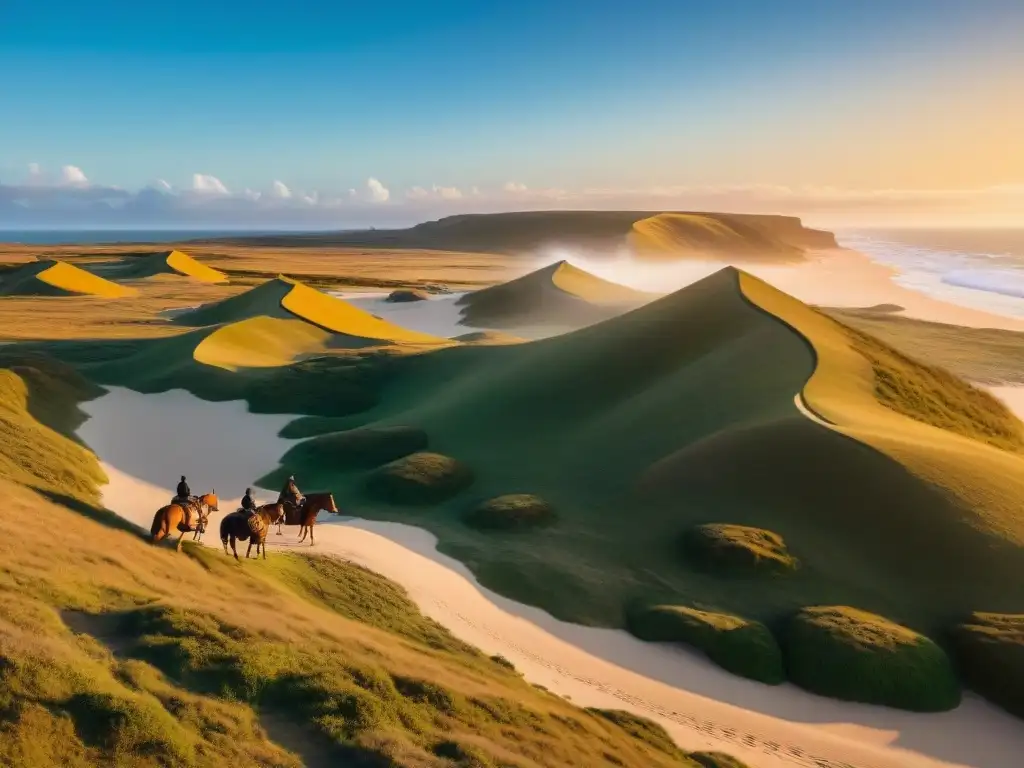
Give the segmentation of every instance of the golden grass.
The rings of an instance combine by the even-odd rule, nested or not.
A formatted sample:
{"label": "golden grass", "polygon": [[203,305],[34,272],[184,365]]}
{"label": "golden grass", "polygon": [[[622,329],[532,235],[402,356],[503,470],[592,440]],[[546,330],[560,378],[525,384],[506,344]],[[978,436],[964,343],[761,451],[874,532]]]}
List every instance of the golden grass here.
{"label": "golden grass", "polygon": [[551,282],[558,289],[589,302],[601,304],[634,304],[654,299],[655,295],[640,291],[603,279],[563,261],[558,264],[556,269],[551,273]]}
{"label": "golden grass", "polygon": [[202,264],[188,254],[178,250],[171,250],[166,257],[166,262],[169,268],[175,272],[205,282],[215,283],[224,282],[228,279],[224,273]]}
{"label": "golden grass", "polygon": [[281,278],[292,284],[292,288],[280,303],[283,308],[297,317],[327,330],[359,339],[408,344],[450,344],[449,340],[410,330],[378,318],[366,311],[344,301],[316,290],[299,282]]}
{"label": "golden grass", "polygon": [[803,256],[803,250],[750,226],[725,218],[689,213],[662,213],[638,221],[633,224],[628,240],[635,253],[640,257],[659,258],[676,256],[727,255],[736,257],[753,256],[798,260]]}
{"label": "golden grass", "polygon": [[942,371],[918,362],[885,347],[745,273],[740,273],[741,291],[753,303],[795,329],[813,346],[818,362],[802,393],[806,406],[835,429],[886,454],[906,467],[911,473],[950,493],[962,508],[970,524],[1019,545],[1024,543],[1024,527],[1020,520],[1020,499],[1024,498],[1024,448],[1021,424],[999,401]]}
{"label": "golden grass", "polygon": [[231,371],[235,371],[241,368],[263,368],[287,365],[303,357],[325,351],[331,339],[331,333],[301,320],[290,320],[259,316],[220,327],[199,343],[192,355],[197,362]]}

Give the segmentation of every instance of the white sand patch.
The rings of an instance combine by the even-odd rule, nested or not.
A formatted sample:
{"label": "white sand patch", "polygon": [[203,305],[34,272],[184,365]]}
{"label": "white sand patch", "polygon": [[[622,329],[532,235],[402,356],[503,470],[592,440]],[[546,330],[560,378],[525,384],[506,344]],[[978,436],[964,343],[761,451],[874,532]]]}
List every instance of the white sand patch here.
{"label": "white sand patch", "polygon": [[388,293],[333,293],[338,297],[385,320],[409,329],[445,338],[449,338],[470,332],[474,329],[459,324],[461,317],[461,307],[456,303],[464,294],[449,294],[420,301],[406,302],[387,302]]}
{"label": "white sand patch", "polygon": [[[505,655],[531,680],[582,705],[627,709],[660,721],[685,749],[715,749],[735,754],[755,768],[802,765],[811,768],[932,768],[938,766],[1001,768],[1016,764],[1024,749],[1024,729],[1016,719],[971,695],[954,712],[924,715],[835,701],[811,695],[792,686],[769,687],[736,677],[681,649],[643,643],[621,631],[583,627],[558,621],[538,609],[522,605],[481,588],[463,565],[438,553],[432,535],[411,526],[322,516],[314,552],[337,555],[366,566],[404,586],[423,612],[487,653]],[[156,509],[167,501],[180,474],[188,475],[194,492],[217,487],[223,513],[232,510],[245,487],[274,467],[290,443],[275,434],[291,417],[248,414],[243,403],[207,403],[180,391],[145,396],[115,388],[107,395],[82,406],[92,417],[78,432],[101,458],[111,482],[104,490],[104,504],[120,515],[147,528]],[[270,549],[296,546],[295,527],[279,538],[271,534]],[[215,534],[206,543],[219,547]],[[252,560],[245,567],[261,567]]]}

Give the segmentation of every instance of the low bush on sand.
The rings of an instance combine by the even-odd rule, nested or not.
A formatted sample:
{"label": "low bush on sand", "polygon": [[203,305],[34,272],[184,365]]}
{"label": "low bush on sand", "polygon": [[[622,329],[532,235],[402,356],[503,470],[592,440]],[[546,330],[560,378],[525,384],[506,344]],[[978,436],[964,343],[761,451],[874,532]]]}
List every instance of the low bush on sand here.
{"label": "low bush on sand", "polygon": [[281,461],[284,466],[306,467],[310,466],[338,470],[376,467],[424,449],[428,446],[428,436],[423,430],[405,426],[360,428],[313,437],[294,446],[285,454]]}
{"label": "low bush on sand", "polygon": [[1019,717],[1024,717],[1024,614],[973,613],[968,621],[953,628],[952,639],[955,657],[966,681],[975,691]]}
{"label": "low bush on sand", "polygon": [[957,707],[961,698],[960,688],[947,654],[929,638],[880,616],[846,606],[823,606],[805,608],[792,617],[787,626],[785,644],[787,673],[793,682],[815,693],[836,698],[888,706],[915,711],[943,711]]}
{"label": "low bush on sand", "polygon": [[371,494],[383,501],[398,504],[432,504],[441,502],[457,494],[473,483],[473,472],[468,466],[451,457],[432,452],[417,452],[379,468],[368,477],[367,488]]}
{"label": "low bush on sand", "polygon": [[689,757],[703,768],[747,768],[747,765],[738,759],[730,755],[724,753],[711,751],[689,753]]}
{"label": "low bush on sand", "polygon": [[633,634],[646,641],[683,643],[704,651],[711,660],[728,671],[768,684],[780,684],[785,678],[781,651],[772,633],[761,623],[730,614],[709,612],[677,605],[658,605],[632,610],[627,617],[629,631]]}
{"label": "low bush on sand", "polygon": [[542,498],[529,494],[509,494],[493,498],[473,508],[464,515],[464,522],[471,527],[488,530],[508,530],[525,529],[551,523],[555,518],[554,508]]}
{"label": "low bush on sand", "polygon": [[769,530],[749,526],[728,524],[706,524],[693,527],[684,533],[681,543],[687,561],[705,570],[717,571],[728,574],[785,573],[795,571],[799,565],[796,558],[790,554],[781,536]]}

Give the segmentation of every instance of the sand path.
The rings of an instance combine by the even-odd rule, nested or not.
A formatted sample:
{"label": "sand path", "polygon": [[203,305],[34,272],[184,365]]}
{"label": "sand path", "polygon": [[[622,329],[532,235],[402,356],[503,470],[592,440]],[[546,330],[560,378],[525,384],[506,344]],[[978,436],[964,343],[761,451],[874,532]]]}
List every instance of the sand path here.
{"label": "sand path", "polygon": [[[558,621],[540,610],[514,602],[480,587],[463,565],[438,553],[432,535],[411,526],[336,518],[328,525],[326,516],[316,530],[316,548],[299,550],[336,555],[364,565],[403,585],[422,611],[486,652],[504,654],[531,680],[582,705],[628,709],[660,721],[685,749],[716,749],[736,754],[755,768],[802,766],[821,768],[933,768],[939,766],[1006,768],[1024,754],[1024,730],[1019,721],[970,694],[955,712],[924,715],[828,700],[787,685],[771,688],[734,676],[681,649],[643,643],[621,631],[583,627]],[[83,407],[92,416],[79,433],[101,458],[111,482],[103,491],[107,507],[148,530],[154,510],[166,502],[180,474],[187,474],[194,492],[218,489],[222,513],[233,510],[246,485],[273,467],[289,444],[275,435],[291,417],[248,414],[243,402],[208,403],[180,391],[148,396],[117,388]],[[296,528],[290,528],[283,537],[270,536],[270,558],[276,549],[296,547]]]}

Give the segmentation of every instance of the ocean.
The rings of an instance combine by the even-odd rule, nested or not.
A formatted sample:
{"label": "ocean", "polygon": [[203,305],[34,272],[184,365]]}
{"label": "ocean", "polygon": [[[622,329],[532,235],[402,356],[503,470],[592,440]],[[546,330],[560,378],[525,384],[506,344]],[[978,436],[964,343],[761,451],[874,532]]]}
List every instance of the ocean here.
{"label": "ocean", "polygon": [[837,232],[837,239],[842,246],[861,252],[873,260],[891,267],[899,272],[894,280],[903,286],[938,299],[963,306],[1010,316],[1024,317],[1024,228],[1004,229],[941,229],[885,230]]}

